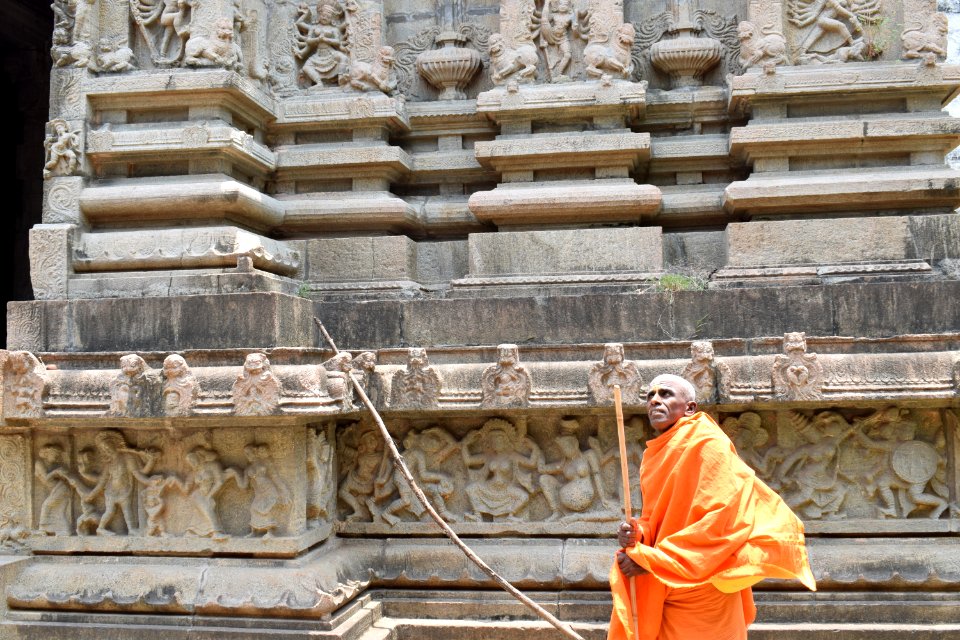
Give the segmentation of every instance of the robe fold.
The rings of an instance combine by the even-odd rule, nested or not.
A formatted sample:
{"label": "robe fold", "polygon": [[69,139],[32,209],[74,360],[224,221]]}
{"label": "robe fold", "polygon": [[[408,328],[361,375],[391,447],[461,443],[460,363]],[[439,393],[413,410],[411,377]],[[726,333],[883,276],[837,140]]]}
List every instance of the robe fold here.
{"label": "robe fold", "polygon": [[[625,550],[629,557],[650,573],[635,578],[640,638],[633,638],[629,581],[614,562],[609,575],[614,604],[608,640],[692,640],[701,636],[692,632],[677,636],[672,630],[684,628],[682,603],[697,603],[688,610],[709,609],[727,594],[732,595],[743,614],[718,613],[717,624],[740,629],[715,628],[711,639],[744,638],[745,629],[756,617],[750,586],[766,578],[796,579],[811,590],[817,589],[806,555],[803,525],[780,497],[755,476],[754,471],[739,458],[731,441],[708,414],[701,412],[681,418],[673,427],[647,443],[640,474],[643,502],[642,515],[636,523],[638,543]],[[689,621],[691,626],[705,622],[702,614]],[[670,608],[670,621],[665,621],[664,607]]]}

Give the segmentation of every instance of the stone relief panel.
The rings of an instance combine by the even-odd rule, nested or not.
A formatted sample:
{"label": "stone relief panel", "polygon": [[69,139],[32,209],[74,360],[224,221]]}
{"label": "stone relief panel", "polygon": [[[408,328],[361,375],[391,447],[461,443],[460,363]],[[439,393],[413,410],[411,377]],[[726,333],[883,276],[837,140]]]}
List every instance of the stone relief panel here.
{"label": "stone relief panel", "polygon": [[438,407],[442,386],[442,381],[436,370],[429,365],[426,349],[420,348],[412,348],[408,350],[406,369],[395,372],[392,381],[390,407],[395,409],[410,408],[421,408],[426,409]]}
{"label": "stone relief panel", "polygon": [[74,229],[73,225],[57,224],[34,225],[29,232],[29,253],[31,282],[35,299],[42,300],[66,297],[70,267],[69,257]]}
{"label": "stone relief panel", "polygon": [[99,29],[99,0],[54,0],[51,6],[54,16],[54,22],[51,53],[53,64],[58,67],[70,66],[81,67],[94,67],[96,62],[95,50]]}
{"label": "stone relief panel", "polygon": [[776,66],[790,64],[783,24],[783,4],[778,0],[751,0],[748,6],[747,20],[740,22],[737,28],[737,36],[740,41],[740,62],[743,70],[758,67],[771,72]]}
{"label": "stone relief panel", "polygon": [[946,14],[937,12],[937,5],[935,1],[925,0],[905,0],[904,5],[904,26],[900,37],[902,48],[901,58],[908,60],[922,59],[928,64],[946,60],[948,43],[947,36],[949,28]]}
{"label": "stone relief panel", "polygon": [[525,367],[519,361],[518,346],[511,344],[502,344],[497,347],[498,361],[484,370],[481,377],[482,407],[521,407],[529,404],[532,382],[531,376]]}
{"label": "stone relief panel", "polygon": [[876,31],[867,28],[885,20],[881,0],[786,0],[786,14],[789,27],[785,35],[796,64],[812,64],[868,61],[880,56],[886,44],[878,41]]}
{"label": "stone relief panel", "polygon": [[622,343],[607,343],[604,348],[603,360],[591,366],[588,376],[588,391],[591,402],[597,405],[612,405],[614,401],[614,386],[619,385],[621,389],[621,396],[623,404],[630,405],[638,405],[644,403],[643,386],[643,380],[637,364],[624,358],[624,349]]}
{"label": "stone relief panel", "polygon": [[21,435],[2,435],[0,439],[0,549],[8,552],[21,550],[23,542],[30,530],[31,509],[28,496],[29,478],[29,452],[26,438]]}
{"label": "stone relief panel", "polygon": [[333,427],[322,426],[317,428],[307,427],[306,458],[307,486],[306,519],[308,528],[315,528],[324,522],[330,522],[335,516],[334,498],[336,493],[335,460],[332,441]]}
{"label": "stone relief panel", "polygon": [[61,117],[50,121],[47,126],[48,132],[44,142],[44,147],[46,151],[46,159],[43,170],[43,178],[47,180],[53,177],[70,176],[74,175],[80,171],[81,143],[82,129],[72,130],[70,124]]}
{"label": "stone relief panel", "polygon": [[348,522],[355,521],[374,521],[379,517],[382,510],[381,504],[392,494],[392,480],[388,460],[388,454],[379,432],[374,425],[359,422],[351,425],[338,434],[337,442],[340,476],[337,495],[343,507],[340,512],[342,519]]}
{"label": "stone relief panel", "polygon": [[141,356],[134,354],[127,354],[120,359],[120,371],[110,383],[110,407],[106,415],[117,417],[143,417],[157,414],[155,403],[159,397],[160,385],[160,380],[158,372],[151,370]]}
{"label": "stone relief panel", "polygon": [[802,331],[784,334],[783,345],[783,354],[777,355],[774,361],[772,373],[772,384],[774,395],[777,399],[794,400],[815,400],[822,397],[823,377],[823,367],[816,354],[807,353],[806,336]]}
{"label": "stone relief panel", "polygon": [[9,351],[3,364],[3,398],[2,405],[4,418],[38,418],[44,415],[43,402],[46,388],[45,367],[33,354],[27,351]]}
{"label": "stone relief panel", "polygon": [[161,401],[164,415],[174,417],[192,416],[200,391],[199,385],[184,358],[176,353],[166,357],[163,363],[163,371],[164,379],[161,391]]}

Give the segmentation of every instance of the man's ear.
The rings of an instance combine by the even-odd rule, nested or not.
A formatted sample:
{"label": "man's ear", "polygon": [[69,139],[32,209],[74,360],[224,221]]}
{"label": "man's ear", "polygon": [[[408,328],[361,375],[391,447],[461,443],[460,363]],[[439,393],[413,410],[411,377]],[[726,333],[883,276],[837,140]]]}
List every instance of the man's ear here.
{"label": "man's ear", "polygon": [[685,415],[693,415],[697,410],[697,403],[694,401],[689,401],[686,408]]}

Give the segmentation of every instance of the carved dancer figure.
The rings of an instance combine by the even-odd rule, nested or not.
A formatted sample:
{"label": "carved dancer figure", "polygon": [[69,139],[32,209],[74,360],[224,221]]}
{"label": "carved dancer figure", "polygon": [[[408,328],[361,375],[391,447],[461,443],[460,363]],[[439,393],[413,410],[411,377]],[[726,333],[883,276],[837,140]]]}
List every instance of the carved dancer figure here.
{"label": "carved dancer figure", "polygon": [[271,458],[268,445],[260,443],[251,443],[244,447],[244,453],[249,463],[242,473],[236,476],[237,485],[242,489],[251,487],[253,494],[250,510],[250,526],[251,532],[247,537],[272,537],[282,526],[283,513],[289,508],[292,499],[290,491]]}
{"label": "carved dancer figure", "polygon": [[[369,427],[355,426],[353,433],[344,436],[343,464],[346,471],[340,485],[338,496],[352,511],[344,518],[346,522],[360,521],[374,521],[380,514],[379,503],[392,493],[392,484],[386,449],[376,431]],[[356,437],[356,447],[351,447],[345,442]]]}
{"label": "carved dancer figure", "polygon": [[[466,516],[468,520],[481,521],[486,517],[493,520],[522,521],[521,514],[536,490],[530,472],[542,464],[542,453],[534,442],[516,429],[511,423],[501,419],[494,419],[486,422],[480,429],[472,431],[463,438],[461,452],[466,468],[475,470],[475,479],[467,484],[466,492],[473,511]],[[479,448],[479,452],[470,451],[476,444]]]}
{"label": "carved dancer figure", "polygon": [[34,474],[38,482],[47,489],[47,494],[41,505],[37,527],[38,531],[47,535],[69,535],[73,532],[70,511],[73,494],[65,465],[63,448],[57,444],[47,444],[39,449],[34,467]]}
{"label": "carved dancer figure", "polygon": [[783,353],[775,357],[772,373],[772,384],[775,397],[790,400],[810,400],[819,399],[822,395],[823,368],[816,354],[808,353],[804,332],[785,333],[783,341]]}
{"label": "carved dancer figure", "polygon": [[593,403],[599,405],[613,405],[613,389],[614,385],[620,385],[623,403],[629,405],[636,405],[642,402],[642,390],[643,380],[636,363],[624,360],[624,349],[622,343],[609,343],[604,346],[603,360],[592,365],[588,375],[588,392]]}
{"label": "carved dancer figure", "polygon": [[605,33],[602,39],[591,38],[584,50],[583,56],[586,67],[585,72],[589,77],[598,79],[607,74],[624,79],[629,79],[633,73],[634,67],[631,55],[631,51],[636,35],[635,27],[630,23],[625,23],[617,29],[615,39],[612,44],[608,44],[610,36]]}
{"label": "carved dancer figure", "polygon": [[350,62],[343,7],[335,0],[322,0],[317,4],[315,20],[306,4],[299,5],[297,18],[295,24],[297,35],[295,54],[298,59],[302,61],[301,78],[309,86],[322,87],[326,84],[337,84],[340,76],[349,73]]}
{"label": "carved dancer figure", "polygon": [[[132,5],[134,20],[150,50],[151,56],[155,64],[175,64],[184,56],[185,45],[190,36],[190,25],[193,11],[198,0],[133,0]],[[171,51],[171,44],[175,45]]]}
{"label": "carved dancer figure", "polygon": [[947,48],[948,20],[946,15],[942,13],[935,13],[929,17],[928,23],[924,25],[921,21],[913,21],[906,26],[901,36],[903,51],[902,57],[905,59],[930,58],[932,62],[939,58],[943,60],[947,55]]}
{"label": "carved dancer figure", "polygon": [[571,62],[571,36],[577,29],[574,12],[570,0],[547,0],[544,4],[544,8],[539,27],[541,46],[544,50],[546,60],[550,74],[550,80],[554,82],[567,80],[566,72]]}
{"label": "carved dancer figure", "polygon": [[54,176],[67,176],[74,175],[79,168],[80,146],[80,130],[71,131],[67,122],[60,117],[51,121],[48,126],[53,131],[45,138],[44,145],[46,152],[46,160],[43,171],[43,178],[48,179]]}
{"label": "carved dancer figure", "polygon": [[[438,427],[433,427],[418,433],[411,431],[404,439],[405,456],[409,469],[422,489],[441,516],[450,523],[457,518],[447,510],[446,500],[453,494],[454,486],[452,478],[447,474],[431,468],[442,464],[454,451],[458,450],[458,444],[446,430]],[[401,520],[398,514],[408,512],[420,520],[425,520],[426,511],[405,481],[395,482],[400,496],[384,509],[380,516],[392,526]]]}
{"label": "carved dancer figure", "polygon": [[753,412],[746,412],[737,417],[727,417],[722,424],[723,430],[730,437],[736,448],[739,456],[752,468],[756,471],[758,476],[775,490],[779,488],[780,478],[775,477],[772,473],[785,458],[788,453],[780,447],[772,447],[762,455],[760,451],[768,442],[771,434],[763,427],[761,416]]}
{"label": "carved dancer figure", "polygon": [[863,60],[866,52],[866,44],[863,39],[863,27],[861,19],[872,19],[879,14],[879,3],[875,0],[866,0],[861,2],[846,0],[794,0],[789,3],[788,20],[799,29],[811,27],[799,46],[797,58],[801,62],[835,62],[853,60]]}
{"label": "carved dancer figure", "polygon": [[120,358],[120,372],[110,384],[111,403],[107,415],[119,417],[136,417],[150,414],[150,402],[154,385],[146,362],[137,354],[128,354]]}
{"label": "carved dancer figure", "polygon": [[[647,415],[657,436],[649,441],[640,475],[644,503],[640,519],[622,523],[618,530],[619,549],[609,575],[615,604],[607,640],[621,640],[638,635],[628,631],[640,617],[644,638],[678,639],[707,638],[745,638],[756,612],[749,586],[765,578],[796,579],[812,591],[817,587],[807,559],[802,522],[771,489],[762,483],[737,455],[730,441],[709,415],[697,411],[692,385],[678,376],[659,375],[651,381],[647,397]],[[647,613],[652,610],[659,612],[651,621]],[[642,603],[640,612],[634,609],[634,603]]]}
{"label": "carved dancer figure", "polygon": [[239,45],[234,41],[234,26],[232,21],[222,20],[215,24],[215,37],[193,34],[185,44],[184,64],[188,66],[202,67],[215,66],[237,71],[243,68],[242,52]]}
{"label": "carved dancer figure", "polygon": [[189,367],[183,357],[177,354],[173,354],[164,359],[163,372],[165,379],[162,389],[162,402],[164,414],[168,416],[188,416],[192,414],[194,405],[199,395],[199,386],[194,375],[190,371]]}
{"label": "carved dancer figure", "polygon": [[238,376],[233,386],[232,393],[235,415],[242,416],[270,415],[276,412],[279,408],[281,392],[281,383],[272,372],[267,356],[261,353],[251,353],[246,356],[242,372]]}
{"label": "carved dancer figure", "polygon": [[227,480],[231,478],[239,482],[239,475],[235,469],[224,469],[216,452],[205,446],[199,446],[192,449],[184,458],[190,471],[185,483],[177,483],[181,491],[189,498],[199,517],[191,520],[185,531],[192,535],[217,539],[226,538],[217,510],[217,497]]}
{"label": "carved dancer figure", "polygon": [[391,408],[433,408],[438,406],[442,383],[439,374],[429,364],[426,351],[421,348],[412,348],[408,350],[406,368],[395,372],[392,379],[391,400]]}
{"label": "carved dancer figure", "polygon": [[166,477],[162,475],[154,475],[149,477],[148,481],[140,492],[140,503],[147,517],[143,535],[150,536],[167,536],[165,523],[167,504],[163,494],[167,489],[179,483],[175,477]]}
{"label": "carved dancer figure", "polygon": [[354,61],[349,70],[348,74],[340,75],[339,80],[341,86],[347,86],[360,91],[380,91],[391,96],[397,89],[397,79],[393,70],[395,62],[395,53],[393,48],[389,46],[384,46],[379,49],[376,58],[373,63]]}
{"label": "carved dancer figure", "polygon": [[534,82],[537,77],[537,70],[538,56],[536,46],[531,42],[524,42],[518,43],[515,49],[508,49],[503,36],[496,32],[489,37],[489,46],[491,77],[494,84],[499,85],[505,84],[509,80],[524,83]]}
{"label": "carved dancer figure", "polygon": [[616,510],[617,504],[605,495],[600,474],[600,462],[594,450],[582,451],[576,434],[579,430],[579,423],[575,420],[561,420],[560,427],[561,434],[556,441],[562,456],[560,460],[552,463],[541,463],[538,468],[540,474],[540,485],[551,512],[546,521],[574,519],[579,521],[583,519],[583,514],[598,507],[604,510]]}
{"label": "carved dancer figure", "polygon": [[481,378],[481,384],[482,394],[481,407],[520,407],[528,405],[532,384],[531,376],[527,370],[519,361],[518,346],[511,344],[500,344],[498,348],[498,362],[486,368],[483,372]]}
{"label": "carved dancer figure", "polygon": [[333,472],[333,450],[323,430],[307,429],[307,448],[306,465],[308,477],[306,515],[308,527],[316,527],[322,519],[329,519],[332,515],[330,511],[330,502],[336,487]]}
{"label": "carved dancer figure", "polygon": [[118,512],[122,516],[129,535],[137,533],[134,503],[134,492],[139,484],[146,485],[151,482],[148,476],[159,456],[159,452],[151,450],[140,451],[129,447],[122,433],[108,429],[97,434],[95,442],[103,467],[96,485],[82,498],[83,502],[91,503],[97,496],[103,496],[105,509],[96,529],[96,535],[115,535],[108,527]]}
{"label": "carved dancer figure", "polygon": [[43,394],[45,386],[44,367],[32,353],[25,351],[14,351],[9,353],[7,364],[10,368],[11,378],[8,389],[8,399],[4,404],[7,417],[41,417],[43,413]]}
{"label": "carved dancer figure", "polygon": [[101,515],[93,501],[84,500],[90,494],[91,486],[96,486],[99,479],[94,470],[96,454],[95,449],[91,447],[84,447],[77,454],[77,478],[71,474],[65,474],[64,478],[79,497],[82,511],[76,522],[77,535],[94,535],[101,519]]}
{"label": "carved dancer figure", "polygon": [[744,70],[757,66],[766,67],[787,64],[786,41],[782,33],[776,31],[772,25],[768,24],[760,28],[760,34],[757,34],[757,26],[750,22],[744,21],[739,23],[737,30],[737,36],[740,41],[740,61]]}

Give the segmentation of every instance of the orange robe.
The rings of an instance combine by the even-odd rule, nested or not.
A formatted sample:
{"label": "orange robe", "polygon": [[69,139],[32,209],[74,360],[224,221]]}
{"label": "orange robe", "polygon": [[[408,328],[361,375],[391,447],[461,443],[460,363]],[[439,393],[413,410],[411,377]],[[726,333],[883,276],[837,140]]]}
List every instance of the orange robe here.
{"label": "orange robe", "polygon": [[642,515],[637,523],[638,543],[624,551],[649,573],[635,578],[640,638],[633,638],[629,581],[614,562],[609,576],[614,602],[608,640],[698,640],[730,640],[746,637],[746,628],[756,616],[750,586],[766,578],[796,579],[812,590],[817,589],[806,555],[803,524],[775,492],[765,485],[737,455],[733,444],[711,417],[702,412],[680,419],[672,428],[648,442],[641,467]]}

